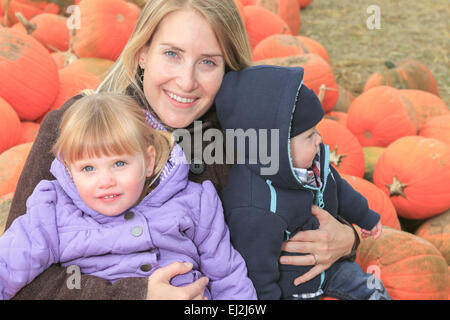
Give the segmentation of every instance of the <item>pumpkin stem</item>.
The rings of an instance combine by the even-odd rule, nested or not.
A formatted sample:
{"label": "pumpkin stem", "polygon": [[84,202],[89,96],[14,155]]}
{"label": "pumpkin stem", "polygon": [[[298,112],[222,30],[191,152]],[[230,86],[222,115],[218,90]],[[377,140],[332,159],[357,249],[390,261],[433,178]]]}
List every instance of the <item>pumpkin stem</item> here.
{"label": "pumpkin stem", "polygon": [[335,146],[334,150],[331,151],[329,157],[330,155],[329,161],[337,167],[339,167],[342,161],[342,158],[347,156],[345,155],[339,155],[337,152],[337,146]]}
{"label": "pumpkin stem", "polygon": [[8,12],[9,4],[10,0],[6,0],[5,5],[4,14],[4,18],[2,24],[5,26],[7,26]]}
{"label": "pumpkin stem", "polygon": [[319,92],[317,96],[318,96],[320,102],[322,103],[325,93],[327,90],[330,91],[338,91],[338,89],[326,87],[326,85],[324,84],[322,84],[319,89]]}
{"label": "pumpkin stem", "polygon": [[397,196],[399,195],[405,198],[406,200],[406,195],[404,194],[404,190],[407,186],[407,184],[404,184],[399,181],[396,177],[394,174],[393,181],[391,184],[387,184],[386,186],[389,190],[389,196]]}
{"label": "pumpkin stem", "polygon": [[393,69],[397,67],[393,62],[389,61],[385,61],[385,66],[389,69]]}
{"label": "pumpkin stem", "polygon": [[32,34],[34,30],[35,30],[37,26],[26,19],[26,17],[20,12],[16,12],[15,15],[19,21],[25,28],[27,32],[28,35]]}

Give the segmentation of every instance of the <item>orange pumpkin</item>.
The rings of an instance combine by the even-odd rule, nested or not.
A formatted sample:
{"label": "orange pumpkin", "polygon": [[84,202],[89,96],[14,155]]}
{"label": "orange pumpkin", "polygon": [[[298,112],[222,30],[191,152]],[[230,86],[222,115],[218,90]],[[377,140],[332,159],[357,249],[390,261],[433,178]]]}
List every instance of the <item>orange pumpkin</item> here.
{"label": "orange pumpkin", "polygon": [[57,94],[59,81],[57,69],[55,62],[48,51],[33,37],[3,27],[0,31],[0,84],[0,95],[15,109],[21,120],[34,120],[38,118],[48,110],[55,99]]}
{"label": "orange pumpkin", "polygon": [[328,145],[330,150],[330,162],[339,173],[343,173],[360,177],[363,177],[364,171],[364,157],[361,145],[354,135],[345,127],[337,122],[329,119],[324,118],[318,123],[316,127],[322,137],[323,143]]}
{"label": "orange pumpkin", "polygon": [[322,106],[326,112],[330,111],[336,103],[338,98],[338,87],[334,76],[333,71],[328,63],[318,55],[309,53],[303,55],[277,58],[267,59],[257,61],[254,63],[260,65],[264,64],[284,66],[294,67],[297,66],[304,68],[304,76],[303,80],[305,85],[319,95],[322,84],[326,86],[325,94],[322,101]]}
{"label": "orange pumpkin", "polygon": [[82,91],[86,89],[96,89],[101,82],[101,78],[92,73],[76,68],[64,68],[59,71],[60,83],[60,87],[57,98],[49,111],[60,108],[68,99],[78,94]]}
{"label": "orange pumpkin", "polygon": [[419,131],[419,135],[424,137],[433,138],[440,140],[450,145],[450,114],[446,114],[448,115],[443,115],[434,117],[428,120],[425,124]]}
{"label": "orange pumpkin", "polygon": [[283,19],[276,14],[263,7],[254,5],[250,5],[248,6],[244,6],[244,20],[250,45],[252,50],[254,49],[259,42],[271,35],[276,34],[291,34],[289,27]]}
{"label": "orange pumpkin", "polygon": [[389,195],[397,211],[398,215],[408,219],[425,219],[438,214],[450,208],[450,154],[450,146],[436,139],[413,136],[407,136],[399,139],[388,146],[378,160],[374,169],[373,180],[376,185]]}
{"label": "orange pumpkin", "polygon": [[68,51],[70,34],[66,22],[67,18],[57,14],[43,13],[35,16],[28,21],[25,17],[19,16],[20,22],[31,36],[32,36],[47,48],[50,52],[59,51]]}
{"label": "orange pumpkin", "polygon": [[40,124],[33,122],[28,121],[25,121],[21,122],[21,131],[22,131],[20,143],[21,144],[34,141],[38,133],[40,126]]}
{"label": "orange pumpkin", "polygon": [[83,73],[86,72],[92,73],[102,79],[105,77],[108,71],[113,65],[114,61],[106,59],[98,58],[80,58],[75,60],[65,67],[66,70],[73,70],[74,74],[78,72],[78,70]]}
{"label": "orange pumpkin", "polygon": [[20,144],[13,147],[0,154],[0,197],[10,192],[14,192],[22,170],[24,166],[26,160],[31,148],[32,144],[31,142],[23,144]]}
{"label": "orange pumpkin", "polygon": [[6,224],[9,213],[9,212],[14,194],[15,193],[11,192],[2,196],[0,196],[0,235],[2,235],[5,229]]}
{"label": "orange pumpkin", "polygon": [[433,117],[446,114],[450,114],[450,112],[446,104],[442,99],[435,95],[426,91],[421,90],[409,89],[400,90],[401,97],[409,101],[415,110],[416,112],[418,123],[419,130],[427,121],[429,119]]}
{"label": "orange pumpkin", "polygon": [[434,245],[441,253],[444,257],[450,266],[450,209],[443,213],[442,213],[435,217],[427,220],[420,226],[416,232],[416,235],[428,241]]}
{"label": "orange pumpkin", "polygon": [[[8,19],[11,26],[19,21],[18,20],[15,14],[18,12],[22,13],[26,19],[30,19],[34,16],[41,13],[53,13],[55,14],[59,12],[59,7],[54,3],[49,3],[48,1],[30,0],[10,0],[8,6]],[[4,10],[7,2],[4,0],[0,0],[0,8]]]}
{"label": "orange pumpkin", "polygon": [[311,38],[306,36],[298,35],[297,38],[301,40],[310,51],[312,53],[318,54],[320,56],[328,63],[330,63],[330,61],[328,53],[326,49],[322,44],[315,40]]}
{"label": "orange pumpkin", "polygon": [[383,226],[382,235],[376,241],[370,237],[362,240],[357,252],[357,261],[364,271],[374,273],[374,275],[380,278],[388,293],[393,300],[436,300],[440,299],[444,300],[448,299],[450,287],[449,269],[445,260],[441,253],[429,242],[412,234]]}
{"label": "orange pumpkin", "polygon": [[324,117],[325,118],[336,121],[345,127],[347,126],[347,114],[344,112],[334,111],[330,111],[325,114]]}
{"label": "orange pumpkin", "polygon": [[409,135],[415,135],[417,131],[417,123],[416,114],[413,108],[403,100],[401,99],[400,90],[386,86],[379,86],[364,92],[356,98],[351,104],[348,110],[347,125],[348,129],[357,137],[362,146],[379,146],[384,147],[401,137]]}
{"label": "orange pumpkin", "polygon": [[386,62],[386,69],[382,71],[376,72],[369,77],[364,86],[364,91],[377,86],[383,86],[385,85],[394,87],[398,89],[417,89],[427,91],[439,96],[439,94],[436,82],[428,67],[416,60],[406,59],[396,65],[391,62]]}
{"label": "orange pumpkin", "polygon": [[300,8],[297,0],[245,0],[245,6],[252,5],[257,5],[265,8],[276,14],[282,18],[286,22],[290,29],[293,34],[298,34],[300,30]]}
{"label": "orange pumpkin", "polygon": [[17,114],[13,108],[6,101],[0,97],[0,115],[1,113],[0,122],[0,154],[6,150],[10,148],[19,143],[21,136],[21,131],[20,120]]}
{"label": "orange pumpkin", "polygon": [[312,1],[313,0],[298,0],[298,1],[300,8],[304,8],[308,6]]}
{"label": "orange pumpkin", "polygon": [[79,4],[81,19],[81,28],[75,29],[76,33],[73,39],[73,50],[78,57],[94,57],[103,58],[115,61],[121,53],[131,34],[134,28],[141,10],[137,5],[120,0],[91,0],[89,1],[81,1]]}
{"label": "orange pumpkin", "polygon": [[275,34],[264,39],[256,45],[252,53],[252,57],[254,61],[279,57],[302,55],[306,53],[314,53],[319,55],[329,63],[328,55],[325,49],[316,41],[310,38],[291,35],[285,35]]}
{"label": "orange pumpkin", "polygon": [[380,189],[372,183],[362,178],[345,174],[340,175],[357,191],[363,195],[367,199],[368,203],[370,209],[380,214],[381,220],[382,225],[396,229],[401,231],[401,226],[394,206],[388,196]]}
{"label": "orange pumpkin", "polygon": [[57,66],[58,70],[64,68],[65,60],[65,58],[62,52],[52,52],[51,55],[55,62]]}

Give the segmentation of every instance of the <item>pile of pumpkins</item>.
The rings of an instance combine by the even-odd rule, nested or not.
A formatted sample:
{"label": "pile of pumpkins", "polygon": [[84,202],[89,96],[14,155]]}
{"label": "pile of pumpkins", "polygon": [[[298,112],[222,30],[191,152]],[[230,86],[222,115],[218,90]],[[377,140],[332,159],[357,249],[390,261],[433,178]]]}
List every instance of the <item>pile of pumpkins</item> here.
{"label": "pile of pumpkins", "polygon": [[[390,62],[361,84],[362,93],[355,96],[336,82],[325,45],[301,34],[300,12],[313,0],[234,0],[245,24],[255,64],[269,64],[285,66],[302,66],[305,70],[304,84],[316,92],[326,113],[325,118],[316,126],[324,142],[330,146],[332,164],[353,187],[367,198],[370,207],[381,214],[383,230],[380,239],[362,238],[356,260],[365,271],[373,273],[382,280],[393,299],[450,299],[450,114],[449,108],[439,95],[437,84],[428,68],[421,62],[405,58],[396,65]],[[61,0],[59,6],[53,1],[10,0],[8,10],[5,15],[5,0],[0,0],[0,127],[0,233],[4,224],[17,181],[42,119],[50,111],[61,106],[64,102],[84,89],[95,89],[119,55],[132,31],[142,6],[147,1],[103,0]],[[73,3],[80,7],[82,28],[70,30],[66,27],[68,16],[64,10]],[[315,10],[313,5],[306,10]]]}

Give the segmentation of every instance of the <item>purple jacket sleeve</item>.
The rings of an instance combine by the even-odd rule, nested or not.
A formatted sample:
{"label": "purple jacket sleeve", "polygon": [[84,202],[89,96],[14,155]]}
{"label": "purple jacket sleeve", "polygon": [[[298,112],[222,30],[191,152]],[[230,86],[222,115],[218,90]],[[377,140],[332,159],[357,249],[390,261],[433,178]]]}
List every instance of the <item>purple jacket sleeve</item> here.
{"label": "purple jacket sleeve", "polygon": [[223,210],[221,202],[212,183],[208,181],[202,183],[203,190],[201,197],[201,206],[194,241],[196,243],[200,257],[201,270],[209,279],[209,286],[213,300],[250,300],[257,299],[256,292],[252,283],[248,277],[245,263],[242,257],[232,246],[230,239],[230,234],[224,219]]}
{"label": "purple jacket sleeve", "polygon": [[55,207],[56,199],[56,193],[51,182],[47,181],[41,181],[36,187],[33,193],[27,201],[27,213],[16,219],[11,226],[0,238],[0,299],[9,299],[15,295],[22,287],[29,283],[38,275],[46,269],[52,264],[58,261],[58,240]]}

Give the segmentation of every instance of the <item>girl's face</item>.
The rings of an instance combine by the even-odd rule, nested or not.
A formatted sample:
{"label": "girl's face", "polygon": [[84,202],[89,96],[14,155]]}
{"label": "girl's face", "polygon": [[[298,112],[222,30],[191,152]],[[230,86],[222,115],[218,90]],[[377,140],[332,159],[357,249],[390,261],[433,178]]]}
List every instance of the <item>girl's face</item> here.
{"label": "girl's face", "polygon": [[315,156],[319,151],[319,147],[322,140],[320,135],[314,127],[310,129],[305,131],[290,139],[291,153],[292,161],[294,167],[307,169],[311,166]]}
{"label": "girl's face", "polygon": [[149,147],[147,160],[141,154],[135,155],[105,156],[81,159],[70,163],[68,167],[81,198],[88,207],[106,216],[117,216],[135,205],[140,197],[147,177],[150,177],[153,172],[155,157],[154,147]]}
{"label": "girl's face", "polygon": [[142,48],[139,53],[139,64],[144,70],[144,77],[143,88],[148,102],[164,124],[174,128],[183,128],[188,126],[195,120],[199,118],[211,107],[222,82],[225,68],[224,56],[212,27],[200,14],[193,9],[176,11],[169,14],[162,20],[154,34],[150,45]]}

